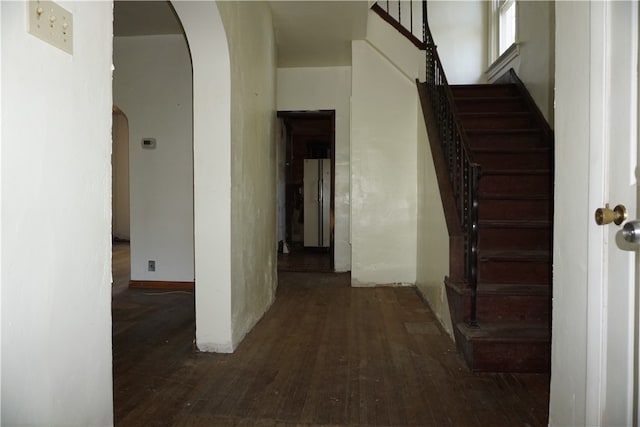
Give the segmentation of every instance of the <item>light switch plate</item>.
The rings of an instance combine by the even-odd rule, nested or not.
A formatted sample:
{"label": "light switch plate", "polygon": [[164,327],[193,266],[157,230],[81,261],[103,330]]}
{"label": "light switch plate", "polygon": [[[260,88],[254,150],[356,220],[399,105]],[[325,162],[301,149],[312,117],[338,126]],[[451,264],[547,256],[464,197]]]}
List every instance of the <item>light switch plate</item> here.
{"label": "light switch plate", "polygon": [[73,17],[71,13],[54,2],[46,0],[29,0],[27,3],[27,32],[52,45],[70,54],[73,54]]}

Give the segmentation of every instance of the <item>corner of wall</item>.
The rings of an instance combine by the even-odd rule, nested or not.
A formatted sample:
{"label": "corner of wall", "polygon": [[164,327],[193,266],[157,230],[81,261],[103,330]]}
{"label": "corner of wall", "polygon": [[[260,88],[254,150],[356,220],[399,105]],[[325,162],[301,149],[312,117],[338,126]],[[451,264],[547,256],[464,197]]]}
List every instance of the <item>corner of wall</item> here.
{"label": "corner of wall", "polygon": [[276,237],[276,137],[275,133],[276,101],[276,48],[271,13],[267,4],[259,2],[222,2],[218,4],[227,39],[230,58],[231,80],[231,148],[230,156],[231,172],[231,260],[231,321],[232,347],[235,348],[273,303],[276,277],[277,250]]}
{"label": "corner of wall", "polygon": [[431,309],[445,331],[454,339],[452,323],[444,280],[445,276],[449,274],[449,237],[430,147],[424,117],[420,106],[418,109],[418,122],[417,131],[418,147],[417,151],[418,165],[418,212],[416,266],[416,286],[419,292]]}

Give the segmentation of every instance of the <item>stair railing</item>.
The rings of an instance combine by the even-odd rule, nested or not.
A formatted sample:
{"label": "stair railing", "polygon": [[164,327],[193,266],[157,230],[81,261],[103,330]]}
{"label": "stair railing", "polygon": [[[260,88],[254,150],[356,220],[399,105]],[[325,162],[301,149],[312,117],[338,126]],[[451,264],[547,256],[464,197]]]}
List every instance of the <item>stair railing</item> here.
{"label": "stair railing", "polygon": [[481,172],[480,165],[474,162],[466,133],[460,124],[455,113],[455,104],[452,91],[449,85],[432,35],[428,24],[427,13],[427,1],[423,0],[423,39],[425,44],[426,60],[426,85],[433,111],[435,116],[441,142],[446,159],[451,187],[454,194],[459,221],[465,234],[464,257],[465,275],[470,292],[470,326],[477,326],[478,241],[478,195],[479,181]]}
{"label": "stair railing", "polygon": [[[470,303],[469,324],[473,327],[477,326],[477,296],[478,262],[477,248],[478,244],[478,191],[481,172],[480,165],[474,162],[466,134],[459,122],[455,113],[455,104],[452,92],[447,80],[427,19],[427,0],[395,0],[391,1],[385,0],[376,2],[372,9],[414,43],[417,47],[426,51],[426,86],[435,118],[442,147],[446,160],[449,179],[455,200],[457,213],[464,235],[464,274],[470,293]],[[414,36],[414,5],[419,5],[418,1],[422,1],[422,41]],[[409,17],[402,13],[403,5],[409,4]]]}

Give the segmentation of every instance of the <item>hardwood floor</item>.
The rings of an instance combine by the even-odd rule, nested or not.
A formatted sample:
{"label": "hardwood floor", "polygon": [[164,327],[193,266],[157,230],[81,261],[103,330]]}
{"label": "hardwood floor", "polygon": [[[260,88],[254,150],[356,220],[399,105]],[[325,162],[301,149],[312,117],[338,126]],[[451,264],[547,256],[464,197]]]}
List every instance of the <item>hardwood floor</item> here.
{"label": "hardwood floor", "polygon": [[130,246],[129,242],[121,241],[112,243],[112,271],[113,277],[112,290],[112,294],[115,295],[127,289],[130,281]]}
{"label": "hardwood floor", "polygon": [[164,292],[127,289],[113,297],[113,347],[115,424],[121,426],[205,426],[250,425],[271,426],[300,425],[541,426],[547,424],[549,376],[537,374],[474,374],[467,369],[450,339],[439,327],[437,321],[413,288],[349,288],[349,274],[281,273],[276,302],[233,354],[194,353],[192,345],[194,334],[194,300],[192,291]]}
{"label": "hardwood floor", "polygon": [[323,252],[300,248],[292,248],[291,252],[287,254],[278,254],[278,271],[299,272],[331,272],[330,256],[329,252]]}

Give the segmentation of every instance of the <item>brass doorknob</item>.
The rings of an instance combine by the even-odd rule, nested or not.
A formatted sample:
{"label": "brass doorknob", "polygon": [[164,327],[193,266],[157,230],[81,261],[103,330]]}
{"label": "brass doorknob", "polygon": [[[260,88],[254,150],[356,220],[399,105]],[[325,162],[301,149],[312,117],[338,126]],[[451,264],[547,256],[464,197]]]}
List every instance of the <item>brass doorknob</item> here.
{"label": "brass doorknob", "polygon": [[617,225],[619,225],[626,220],[627,216],[627,212],[625,206],[621,205],[617,205],[613,210],[609,209],[608,207],[596,209],[595,214],[595,220],[598,225],[604,225],[608,224],[612,222]]}

